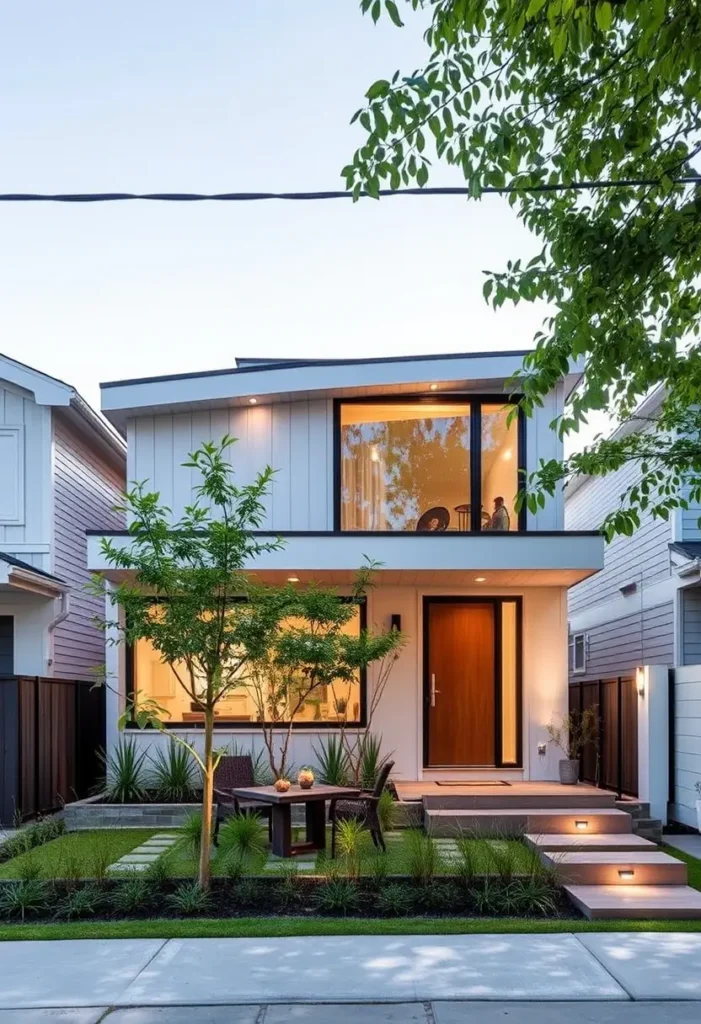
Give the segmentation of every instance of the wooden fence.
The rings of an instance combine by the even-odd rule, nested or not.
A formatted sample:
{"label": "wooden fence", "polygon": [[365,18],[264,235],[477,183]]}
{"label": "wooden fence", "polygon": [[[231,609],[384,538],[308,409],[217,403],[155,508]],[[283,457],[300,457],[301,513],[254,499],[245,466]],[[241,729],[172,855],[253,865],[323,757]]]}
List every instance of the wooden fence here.
{"label": "wooden fence", "polygon": [[620,676],[613,678],[569,682],[569,708],[571,713],[580,714],[588,707],[597,708],[598,740],[585,748],[581,759],[580,780],[614,791],[619,795],[638,796],[638,698],[634,677]]}
{"label": "wooden fence", "polygon": [[88,796],[101,774],[96,751],[105,744],[105,687],[95,687],[90,682],[25,676],[0,676],[0,823],[9,824],[20,818],[25,820],[54,811],[67,802]]}

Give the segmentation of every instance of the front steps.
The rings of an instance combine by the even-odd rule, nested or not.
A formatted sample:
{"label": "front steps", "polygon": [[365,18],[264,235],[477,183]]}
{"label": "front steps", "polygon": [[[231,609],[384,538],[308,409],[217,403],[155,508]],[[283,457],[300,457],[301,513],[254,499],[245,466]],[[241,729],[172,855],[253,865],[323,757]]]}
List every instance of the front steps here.
{"label": "front steps", "polygon": [[617,801],[613,793],[586,786],[531,785],[525,784],[508,789],[478,791],[466,785],[464,792],[432,789],[422,795],[424,825],[433,837],[454,838],[460,834],[490,837],[525,834],[525,842],[538,852],[542,861],[557,872],[572,903],[588,918],[669,919],[701,919],[701,893],[687,885],[687,864],[662,852],[652,839],[661,839],[661,823],[649,818],[649,807],[636,801]]}

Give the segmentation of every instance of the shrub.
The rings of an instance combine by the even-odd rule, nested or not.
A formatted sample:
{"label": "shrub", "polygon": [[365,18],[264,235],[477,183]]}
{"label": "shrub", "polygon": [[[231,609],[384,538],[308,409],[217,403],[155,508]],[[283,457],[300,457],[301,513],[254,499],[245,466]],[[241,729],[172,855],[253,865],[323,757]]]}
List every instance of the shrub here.
{"label": "shrub", "polygon": [[234,852],[242,858],[248,858],[262,853],[266,847],[266,834],[261,825],[261,817],[254,812],[244,811],[231,816],[222,824],[219,834],[219,845],[222,850]]}
{"label": "shrub", "polygon": [[195,859],[199,857],[201,845],[202,815],[200,811],[196,811],[189,814],[177,830],[178,834],[177,847]]}
{"label": "shrub", "polygon": [[209,892],[201,887],[196,881],[181,883],[166,899],[167,905],[178,914],[188,916],[204,913],[209,910],[211,905]]}
{"label": "shrub", "polygon": [[377,809],[379,820],[383,832],[393,831],[396,819],[396,802],[389,789],[384,789],[379,798]]}
{"label": "shrub", "polygon": [[377,896],[376,906],[381,915],[392,917],[406,916],[411,912],[413,905],[413,894],[406,885],[399,883],[392,883],[381,888]]}
{"label": "shrub", "polygon": [[423,885],[431,881],[439,871],[442,864],[442,860],[439,848],[433,841],[431,837],[420,829],[416,828],[406,830],[404,840],[405,844],[408,872],[414,882]]}
{"label": "shrub", "polygon": [[30,914],[38,914],[47,909],[50,903],[50,889],[47,883],[38,879],[32,879],[10,884],[4,884],[0,890],[0,914],[9,917],[19,917],[23,923]]}
{"label": "shrub", "polygon": [[157,749],[155,756],[150,759],[152,764],[150,783],[155,791],[156,797],[160,801],[174,803],[184,803],[193,801],[197,796],[201,785],[198,770],[189,750],[172,739],[165,750]]}
{"label": "shrub", "polygon": [[381,754],[382,736],[371,733],[367,733],[363,740],[363,744],[360,765],[360,783],[363,789],[372,790],[382,769],[389,760],[392,754]]}
{"label": "shrub", "polygon": [[61,819],[45,819],[23,829],[0,845],[0,862],[6,861],[23,854],[34,848],[45,844],[65,833],[65,822]]}
{"label": "shrub", "polygon": [[477,853],[476,841],[468,836],[461,833],[456,839],[456,845],[458,856],[454,865],[456,874],[464,884],[471,885],[478,872],[479,860]]}
{"label": "shrub", "polygon": [[119,803],[129,803],[142,802],[147,799],[145,773],[145,763],[147,756],[147,749],[141,750],[133,737],[127,738],[121,737],[114,750],[108,753],[101,748],[97,753],[104,770],[103,778],[97,788],[97,792],[103,792],[108,802]]}
{"label": "shrub", "polygon": [[317,889],[315,900],[316,906],[319,911],[326,913],[332,913],[345,915],[358,909],[361,901],[357,882],[353,879],[340,877],[328,877]]}
{"label": "shrub", "polygon": [[349,877],[357,879],[359,877],[364,853],[367,846],[369,831],[361,822],[352,818],[337,822],[337,847],[342,859],[343,865]]}
{"label": "shrub", "polygon": [[375,885],[379,885],[384,882],[389,873],[389,859],[386,853],[382,852],[378,852],[377,854],[368,858],[367,865],[368,874]]}
{"label": "shrub", "polygon": [[119,914],[129,915],[147,909],[154,903],[154,887],[145,876],[135,876],[119,881],[115,886],[110,895],[110,901],[115,911]]}
{"label": "shrub", "polygon": [[326,740],[322,741],[320,747],[312,746],[318,762],[318,773],[321,781],[329,785],[343,786],[348,783],[350,773],[348,759],[340,737],[331,734]]}
{"label": "shrub", "polygon": [[505,885],[511,882],[520,864],[521,845],[515,841],[507,839],[496,833],[494,838],[484,841],[487,855],[488,870],[497,876]]}
{"label": "shrub", "polygon": [[77,918],[83,918],[95,915],[105,905],[105,894],[99,886],[93,883],[89,883],[81,887],[70,890],[59,903],[56,912],[56,917],[69,920]]}

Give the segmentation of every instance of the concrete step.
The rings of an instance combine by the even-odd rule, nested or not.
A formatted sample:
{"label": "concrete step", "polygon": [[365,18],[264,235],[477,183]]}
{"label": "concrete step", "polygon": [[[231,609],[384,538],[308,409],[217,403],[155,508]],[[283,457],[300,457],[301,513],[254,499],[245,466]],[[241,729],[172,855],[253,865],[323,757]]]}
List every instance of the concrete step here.
{"label": "concrete step", "polygon": [[652,841],[658,843],[662,842],[663,836],[663,827],[661,819],[643,818],[633,819],[633,830],[635,834]]}
{"label": "concrete step", "polygon": [[585,787],[578,792],[578,786],[552,786],[549,791],[529,793],[520,792],[515,788],[512,794],[506,788],[469,793],[452,790],[448,787],[422,795],[425,810],[470,810],[531,809],[537,810],[571,808],[600,808],[615,809],[616,798],[614,792]]}
{"label": "concrete step", "polygon": [[526,834],[523,838],[529,847],[541,851],[550,851],[559,853],[572,852],[597,852],[625,851],[634,852],[655,851],[659,848],[653,843],[637,835],[621,833],[601,834],[584,833],[576,834]]}
{"label": "concrete step", "polygon": [[564,890],[577,908],[589,919],[621,918],[632,919],[701,919],[701,892],[688,886],[678,885],[567,885]]}
{"label": "concrete step", "polygon": [[615,805],[618,809],[626,811],[634,818],[649,817],[650,813],[650,807],[649,803],[641,802],[637,800],[627,799],[616,800]]}
{"label": "concrete step", "polygon": [[556,869],[559,880],[565,885],[588,886],[633,885],[637,887],[650,885],[659,886],[685,886],[687,882],[687,871],[685,863],[660,851],[632,852],[621,851],[598,852],[594,851],[561,853],[553,851],[542,852],[541,858],[545,864]]}
{"label": "concrete step", "polygon": [[438,837],[453,836],[461,832],[516,834],[568,834],[605,833],[630,834],[632,818],[627,813],[611,808],[594,808],[573,809],[567,808],[550,808],[546,810],[532,810],[520,808],[509,808],[480,810],[468,809],[427,809],[424,816],[424,825],[431,835]]}

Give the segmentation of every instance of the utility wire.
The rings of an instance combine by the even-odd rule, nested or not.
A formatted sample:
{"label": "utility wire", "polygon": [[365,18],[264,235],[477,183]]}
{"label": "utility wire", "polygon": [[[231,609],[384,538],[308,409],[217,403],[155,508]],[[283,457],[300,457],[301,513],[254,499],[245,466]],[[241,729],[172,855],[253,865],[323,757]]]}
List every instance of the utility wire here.
{"label": "utility wire", "polygon": [[[0,202],[42,202],[81,203],[131,201],[135,200],[177,202],[219,201],[246,202],[268,200],[309,201],[339,199],[352,199],[351,193],[345,190],[310,192],[269,192],[195,193],[164,192],[150,193],[112,192],[46,194],[38,193],[10,193],[0,194]],[[517,192],[545,193],[572,190],[582,191],[615,188],[652,187],[661,184],[659,179],[627,179],[619,181],[605,180],[584,181],[567,184],[558,183],[529,186],[509,185],[501,187],[487,187],[480,189],[480,194],[505,194]],[[463,187],[419,187],[399,189],[380,189],[380,197],[407,196],[471,196],[470,189]],[[672,179],[673,184],[700,186],[701,176],[689,176]]]}

